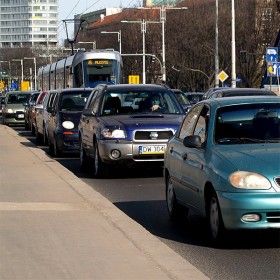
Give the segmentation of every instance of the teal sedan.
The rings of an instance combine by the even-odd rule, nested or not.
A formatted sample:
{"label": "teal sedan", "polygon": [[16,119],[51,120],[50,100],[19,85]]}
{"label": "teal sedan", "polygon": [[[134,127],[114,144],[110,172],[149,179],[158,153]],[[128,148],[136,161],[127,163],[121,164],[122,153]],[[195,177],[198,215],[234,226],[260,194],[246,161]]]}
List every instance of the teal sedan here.
{"label": "teal sedan", "polygon": [[166,191],[167,210],[171,218],[178,216],[182,211],[191,209],[206,217],[209,223],[210,232],[213,240],[217,241],[223,238],[228,230],[255,229],[280,229],[280,96],[275,96],[261,97],[230,97],[204,100],[192,107],[174,136],[169,140],[165,154],[164,163],[164,176]]}

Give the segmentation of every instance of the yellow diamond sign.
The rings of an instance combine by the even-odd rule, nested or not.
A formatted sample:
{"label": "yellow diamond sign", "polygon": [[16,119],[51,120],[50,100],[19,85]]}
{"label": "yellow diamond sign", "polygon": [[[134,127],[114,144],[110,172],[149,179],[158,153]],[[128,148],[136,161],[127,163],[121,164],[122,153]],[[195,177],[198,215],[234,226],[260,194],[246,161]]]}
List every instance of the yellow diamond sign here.
{"label": "yellow diamond sign", "polygon": [[223,82],[228,78],[228,75],[223,71],[221,71],[218,76],[220,81]]}

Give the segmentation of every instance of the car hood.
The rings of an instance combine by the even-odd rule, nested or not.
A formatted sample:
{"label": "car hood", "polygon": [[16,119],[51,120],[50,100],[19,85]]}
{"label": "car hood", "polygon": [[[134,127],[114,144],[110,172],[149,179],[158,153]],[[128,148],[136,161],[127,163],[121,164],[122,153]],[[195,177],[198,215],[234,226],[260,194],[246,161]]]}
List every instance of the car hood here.
{"label": "car hood", "polygon": [[4,106],[8,109],[12,109],[14,111],[23,111],[25,110],[25,106],[21,103],[17,104],[7,104]]}
{"label": "car hood", "polygon": [[185,115],[177,115],[147,114],[135,114],[131,115],[117,115],[101,117],[106,125],[113,125],[126,128],[126,129],[131,131],[137,129],[154,129],[171,128],[177,130],[183,119]]}
{"label": "car hood", "polygon": [[214,152],[221,160],[221,162],[228,163],[232,167],[229,169],[248,171],[253,171],[263,175],[264,171],[266,174],[270,173],[273,175],[280,175],[280,164],[279,147],[279,143],[263,143],[265,144],[260,144],[226,145],[218,145],[214,148]]}

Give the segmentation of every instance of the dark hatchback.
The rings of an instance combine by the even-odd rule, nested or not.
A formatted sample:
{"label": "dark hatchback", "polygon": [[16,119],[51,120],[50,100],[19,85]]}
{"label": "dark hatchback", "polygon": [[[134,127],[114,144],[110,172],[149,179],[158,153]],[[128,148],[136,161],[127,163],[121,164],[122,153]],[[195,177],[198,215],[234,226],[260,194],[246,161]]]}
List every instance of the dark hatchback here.
{"label": "dark hatchback", "polygon": [[224,97],[251,96],[276,96],[276,93],[266,89],[256,88],[218,88],[210,94],[208,95],[207,99],[218,98]]}
{"label": "dark hatchback", "polygon": [[59,156],[62,152],[67,151],[79,151],[79,145],[78,126],[81,114],[82,111],[89,96],[93,89],[87,88],[86,89],[80,88],[74,88],[70,89],[64,89],[58,92],[55,99],[52,107],[47,109],[50,114],[48,126],[48,134],[49,154],[53,156]]}
{"label": "dark hatchback", "polygon": [[164,154],[167,142],[175,133],[182,121],[186,113],[176,97],[173,91],[164,85],[146,84],[140,84],[136,85],[128,84],[120,85],[98,85],[93,91],[84,109],[81,117],[79,126],[80,146],[80,161],[81,169],[90,166],[93,160],[92,172],[95,177],[105,177],[112,166],[134,166],[145,165],[143,166],[155,165],[159,167],[163,166]]}

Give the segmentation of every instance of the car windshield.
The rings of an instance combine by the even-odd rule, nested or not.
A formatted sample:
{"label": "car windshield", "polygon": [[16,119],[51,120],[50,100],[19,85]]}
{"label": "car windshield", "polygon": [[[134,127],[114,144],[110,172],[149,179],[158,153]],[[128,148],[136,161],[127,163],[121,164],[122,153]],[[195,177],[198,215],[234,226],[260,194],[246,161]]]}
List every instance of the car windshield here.
{"label": "car windshield", "polygon": [[69,92],[63,92],[61,96],[60,108],[58,109],[61,111],[81,111],[84,109],[86,101],[89,96],[91,92],[92,91],[73,91]]}
{"label": "car windshield", "polygon": [[11,94],[8,96],[8,100],[7,103],[10,104],[21,104],[27,102],[30,96],[29,94]]}
{"label": "car windshield", "polygon": [[167,90],[165,91],[119,91],[117,92],[107,91],[103,97],[101,112],[101,115],[136,114],[150,113],[167,114],[184,114],[180,105],[177,99],[173,93]]}
{"label": "car windshield", "polygon": [[217,113],[215,125],[215,131],[214,135],[216,143],[223,144],[241,144],[267,142],[280,142],[280,104],[267,103],[269,104],[249,104],[242,105],[225,107],[218,110]]}
{"label": "car windshield", "polygon": [[175,94],[181,104],[187,105],[191,105],[191,104],[186,95],[182,92],[175,92]]}

